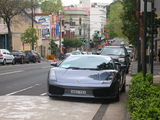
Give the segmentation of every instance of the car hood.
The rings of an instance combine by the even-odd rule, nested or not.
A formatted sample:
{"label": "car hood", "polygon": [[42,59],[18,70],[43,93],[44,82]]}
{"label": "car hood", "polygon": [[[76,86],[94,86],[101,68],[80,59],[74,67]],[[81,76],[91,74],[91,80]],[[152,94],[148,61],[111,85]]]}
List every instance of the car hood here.
{"label": "car hood", "polygon": [[78,83],[82,84],[80,83],[85,84],[102,84],[103,81],[108,79],[108,78],[111,74],[111,73],[116,71],[114,70],[99,70],[101,71],[95,70],[79,70],[71,69],[57,68],[53,68],[55,69],[51,71],[56,73],[55,74],[57,82],[66,83]]}

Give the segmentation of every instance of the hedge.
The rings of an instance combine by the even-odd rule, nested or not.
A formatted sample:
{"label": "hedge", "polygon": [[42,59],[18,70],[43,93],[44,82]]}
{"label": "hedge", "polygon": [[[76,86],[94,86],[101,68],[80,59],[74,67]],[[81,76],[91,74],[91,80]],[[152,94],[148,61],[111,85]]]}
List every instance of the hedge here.
{"label": "hedge", "polygon": [[149,74],[146,75],[146,79],[145,80],[142,73],[137,73],[132,79],[131,84],[132,82],[131,87],[129,91],[128,98],[128,104],[130,115],[130,119],[133,120],[160,120],[160,87],[158,86],[153,85],[152,81],[153,79],[153,75]]}

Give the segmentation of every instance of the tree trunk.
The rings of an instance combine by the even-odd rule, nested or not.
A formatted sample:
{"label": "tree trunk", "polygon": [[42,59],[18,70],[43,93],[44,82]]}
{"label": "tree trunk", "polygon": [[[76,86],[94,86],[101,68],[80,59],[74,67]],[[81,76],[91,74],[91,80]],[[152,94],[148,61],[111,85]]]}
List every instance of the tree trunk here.
{"label": "tree trunk", "polygon": [[13,47],[12,46],[12,37],[11,24],[10,25],[11,21],[7,21],[9,22],[6,22],[8,31],[8,50],[11,51],[12,51]]}

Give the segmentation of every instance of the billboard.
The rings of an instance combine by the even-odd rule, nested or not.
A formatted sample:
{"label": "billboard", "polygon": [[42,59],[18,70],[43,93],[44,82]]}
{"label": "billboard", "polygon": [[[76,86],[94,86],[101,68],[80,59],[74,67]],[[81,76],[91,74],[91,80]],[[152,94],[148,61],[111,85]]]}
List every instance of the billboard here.
{"label": "billboard", "polygon": [[42,39],[50,39],[51,37],[51,26],[50,21],[51,17],[49,16],[35,16],[35,19],[37,22],[42,24],[41,33],[42,31]]}

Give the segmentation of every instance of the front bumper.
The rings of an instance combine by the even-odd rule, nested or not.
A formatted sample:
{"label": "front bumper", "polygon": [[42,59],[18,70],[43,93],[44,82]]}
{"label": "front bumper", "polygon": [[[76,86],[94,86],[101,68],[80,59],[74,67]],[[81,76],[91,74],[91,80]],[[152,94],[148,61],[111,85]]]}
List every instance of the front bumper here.
{"label": "front bumper", "polygon": [[[102,99],[115,98],[117,94],[119,86],[118,87],[118,82],[116,82],[109,85],[89,86],[76,86],[62,85],[48,84],[48,95],[51,96],[57,96],[70,97],[74,97],[91,98],[95,98]],[[85,94],[78,94],[74,93],[76,94],[71,93],[72,90],[81,91],[85,91]]]}

